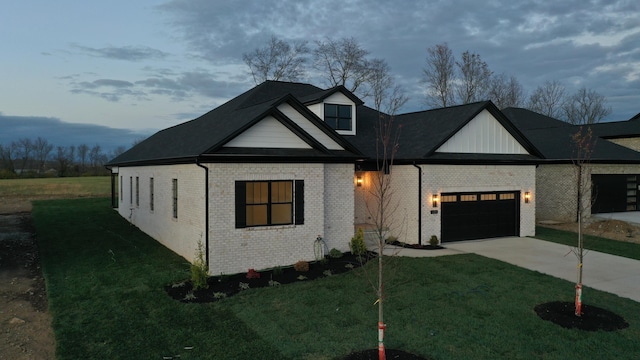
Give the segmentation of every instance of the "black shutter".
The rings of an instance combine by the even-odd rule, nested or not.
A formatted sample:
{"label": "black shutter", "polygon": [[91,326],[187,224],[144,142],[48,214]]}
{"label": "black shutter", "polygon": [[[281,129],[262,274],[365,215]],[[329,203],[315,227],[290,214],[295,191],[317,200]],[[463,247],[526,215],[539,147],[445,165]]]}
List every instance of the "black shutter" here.
{"label": "black shutter", "polygon": [[235,186],[235,204],[236,224],[236,228],[246,228],[246,181],[236,181]]}
{"label": "black shutter", "polygon": [[295,224],[297,225],[304,224],[304,180],[295,180]]}

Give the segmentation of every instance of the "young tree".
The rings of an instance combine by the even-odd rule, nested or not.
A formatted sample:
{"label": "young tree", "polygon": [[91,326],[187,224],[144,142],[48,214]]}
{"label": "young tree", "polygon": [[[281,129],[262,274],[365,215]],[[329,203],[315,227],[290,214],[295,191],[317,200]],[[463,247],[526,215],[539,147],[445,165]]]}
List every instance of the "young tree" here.
{"label": "young tree", "polygon": [[567,98],[562,107],[564,114],[564,119],[568,122],[575,125],[581,125],[598,123],[605,117],[609,115],[612,111],[611,107],[606,107],[606,98],[597,92],[583,87],[580,89],[573,95]]}
{"label": "young tree", "polygon": [[306,55],[310,52],[306,42],[296,42],[289,44],[284,41],[272,36],[269,43],[265,47],[257,49],[250,53],[243,54],[243,60],[248,67],[253,79],[257,85],[267,80],[296,81],[303,77],[305,72],[304,66],[307,60]]}
{"label": "young tree", "polygon": [[368,96],[369,92],[366,86],[370,78],[371,70],[371,66],[370,62],[367,58],[369,52],[360,46],[360,44],[353,38],[343,38],[338,40],[327,38],[323,41],[316,41],[316,47],[313,52],[314,62],[314,68],[320,72],[325,78],[331,87],[342,85],[352,92],[357,93],[360,97],[364,98]]}
{"label": "young tree", "polygon": [[461,61],[455,61],[460,73],[460,78],[456,90],[460,104],[466,104],[486,99],[489,83],[492,73],[489,69],[487,63],[482,60],[479,54],[473,53],[465,51],[462,55]]}
{"label": "young tree", "polygon": [[575,316],[581,316],[582,300],[582,292],[583,264],[585,252],[584,248],[583,229],[584,224],[590,214],[590,210],[593,203],[591,187],[591,175],[590,160],[595,144],[591,128],[585,128],[581,126],[578,131],[571,138],[572,143],[574,150],[573,163],[575,167],[575,183],[577,187],[577,204],[578,239],[577,246],[571,249],[578,259],[575,304]]}
{"label": "young tree", "polygon": [[561,119],[562,109],[565,99],[565,88],[559,81],[555,80],[553,81],[546,81],[542,86],[538,86],[531,94],[527,105],[528,109],[553,118]]}
{"label": "young tree", "polygon": [[449,48],[447,43],[442,43],[427,49],[426,65],[423,69],[423,80],[427,87],[426,101],[429,106],[436,107],[446,107],[454,104],[455,65],[455,59],[452,50]]}

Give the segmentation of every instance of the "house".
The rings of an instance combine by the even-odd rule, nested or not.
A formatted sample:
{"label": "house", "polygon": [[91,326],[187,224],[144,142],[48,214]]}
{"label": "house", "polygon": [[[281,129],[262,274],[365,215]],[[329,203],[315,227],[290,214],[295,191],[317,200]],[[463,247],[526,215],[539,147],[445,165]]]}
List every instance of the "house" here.
{"label": "house", "polygon": [[[108,163],[112,173],[112,204],[119,214],[161,243],[187,259],[193,261],[199,241],[203,243],[210,274],[231,273],[291,264],[299,260],[315,259],[314,240],[321,235],[329,248],[348,251],[348,243],[356,227],[370,227],[375,206],[370,191],[379,162],[375,130],[380,116],[389,117],[367,106],[344,87],[322,89],[308,84],[266,81],[198,118],[158,132]],[[394,210],[388,232],[408,243],[424,244],[433,234],[443,242],[502,236],[529,236],[535,233],[537,164],[546,161],[543,152],[489,100],[460,106],[396,115],[393,120],[400,132],[398,150],[392,166],[385,169],[393,190],[392,206]]]}
{"label": "house", "polygon": [[[640,202],[640,117],[637,116],[629,120],[588,125],[592,132],[593,144],[593,151],[587,160],[589,171],[585,173],[589,178],[585,180],[585,188],[590,190],[581,195],[587,218],[592,214],[632,211],[638,211]],[[578,197],[576,157],[576,149],[571,140],[571,136],[578,132],[580,127],[524,109],[516,108],[507,108],[502,111],[512,122],[534,145],[541,153],[543,159],[536,170],[536,212],[538,220],[551,220],[567,222],[576,222],[578,214]]]}

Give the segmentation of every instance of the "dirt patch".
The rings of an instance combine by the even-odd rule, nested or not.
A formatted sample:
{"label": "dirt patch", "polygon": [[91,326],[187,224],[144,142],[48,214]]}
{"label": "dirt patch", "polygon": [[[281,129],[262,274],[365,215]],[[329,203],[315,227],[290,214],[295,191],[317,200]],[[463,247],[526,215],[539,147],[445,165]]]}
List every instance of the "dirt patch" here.
{"label": "dirt patch", "polygon": [[[626,222],[618,220],[600,220],[596,221],[593,221],[583,228],[584,234],[621,241],[637,243],[640,243],[640,227],[632,225]],[[538,225],[545,227],[561,230],[575,232],[577,233],[578,227],[577,223],[569,223],[547,224],[539,223]]]}
{"label": "dirt patch", "polygon": [[[32,225],[30,213],[22,212],[16,214],[0,215],[0,359],[53,359],[55,355],[55,342],[51,325],[51,317],[47,310],[47,300],[45,284],[40,266],[39,254]],[[5,212],[7,208],[4,203],[2,208]]]}
{"label": "dirt patch", "polygon": [[615,331],[627,328],[629,325],[623,318],[607,310],[598,307],[586,305],[582,305],[581,316],[575,316],[575,304],[570,302],[560,302],[556,301],[538,305],[534,309],[540,318],[554,323],[568,329],[575,328],[587,331]]}

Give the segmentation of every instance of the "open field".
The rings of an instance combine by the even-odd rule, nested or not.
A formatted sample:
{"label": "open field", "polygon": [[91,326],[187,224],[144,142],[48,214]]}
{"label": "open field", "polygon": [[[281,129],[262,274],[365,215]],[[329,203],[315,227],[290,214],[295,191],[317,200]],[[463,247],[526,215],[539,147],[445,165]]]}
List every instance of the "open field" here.
{"label": "open field", "polygon": [[56,199],[81,198],[86,197],[106,197],[110,196],[110,177],[106,176],[98,177],[79,177],[57,178],[15,179],[0,179],[0,214],[4,214],[31,211],[31,200]]}
{"label": "open field", "polygon": [[[143,358],[220,359],[339,359],[352,351],[375,347],[377,312],[371,287],[360,271],[304,283],[244,291],[237,295],[211,304],[183,304],[168,297],[162,287],[189,277],[188,264],[184,260],[136,229],[110,209],[109,199],[77,199],[36,202],[33,215],[41,251],[59,359],[138,359]],[[386,287],[389,295],[386,304],[387,346],[438,359],[565,359],[569,358],[636,359],[640,353],[640,303],[591,289],[585,289],[585,304],[607,309],[625,318],[631,327],[617,332],[589,332],[565,329],[539,318],[533,309],[536,304],[552,301],[572,301],[574,285],[568,282],[472,254],[431,258],[397,258]]]}

